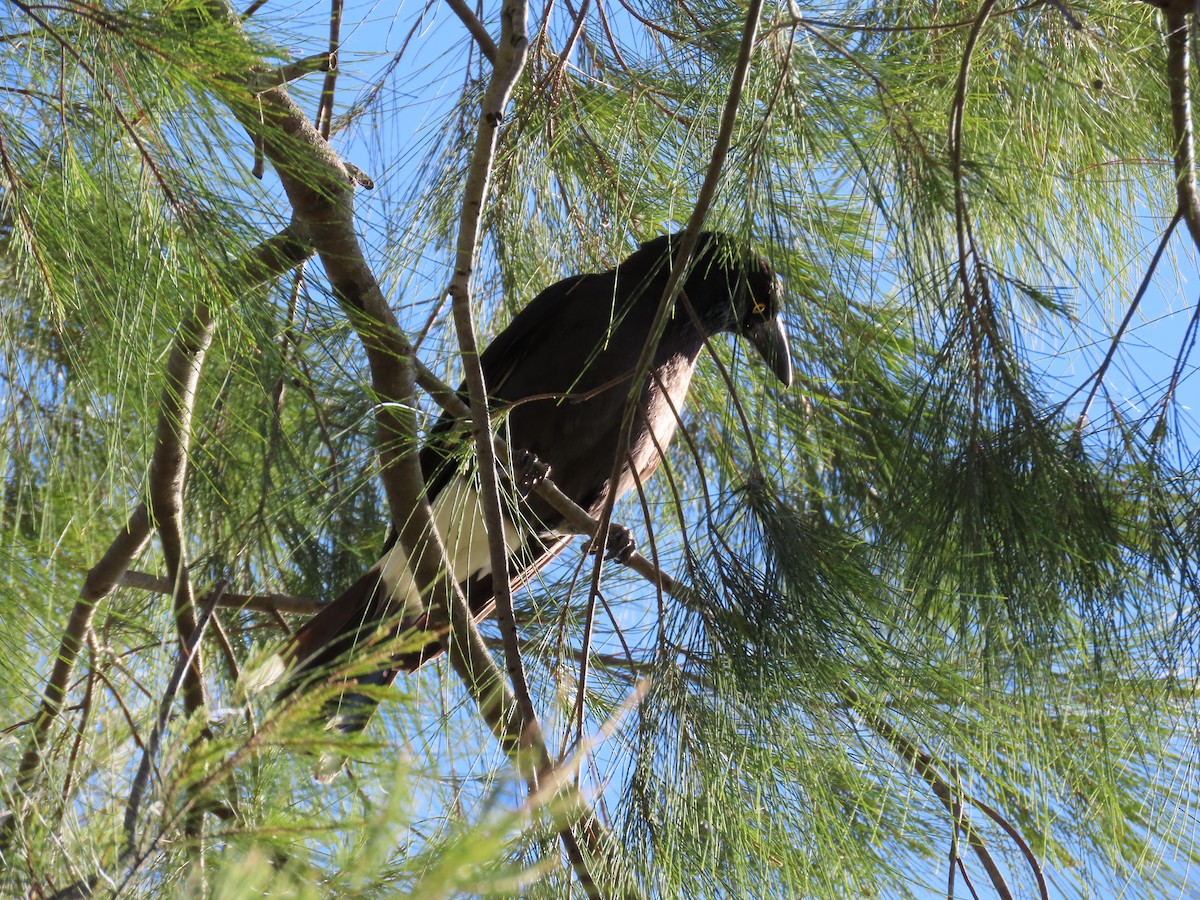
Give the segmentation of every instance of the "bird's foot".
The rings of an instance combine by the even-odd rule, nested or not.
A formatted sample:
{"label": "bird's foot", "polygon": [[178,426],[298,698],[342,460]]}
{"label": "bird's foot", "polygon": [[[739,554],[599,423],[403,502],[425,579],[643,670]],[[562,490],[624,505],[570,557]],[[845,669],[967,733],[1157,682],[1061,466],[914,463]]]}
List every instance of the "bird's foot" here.
{"label": "bird's foot", "polygon": [[514,473],[514,484],[521,497],[525,497],[550,477],[550,466],[543,462],[531,451],[524,449],[512,450],[511,457]]}
{"label": "bird's foot", "polygon": [[[607,538],[603,548],[605,558],[626,565],[633,557],[637,550],[637,544],[630,529],[620,523],[610,523]],[[591,539],[585,547],[585,552],[594,554],[600,551],[596,539]]]}

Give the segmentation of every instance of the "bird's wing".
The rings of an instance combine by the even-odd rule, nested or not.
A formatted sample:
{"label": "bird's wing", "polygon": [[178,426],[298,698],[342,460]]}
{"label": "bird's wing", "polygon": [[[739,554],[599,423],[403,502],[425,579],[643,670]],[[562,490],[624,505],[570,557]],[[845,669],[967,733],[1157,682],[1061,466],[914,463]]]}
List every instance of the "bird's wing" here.
{"label": "bird's wing", "polygon": [[516,314],[507,327],[488,344],[480,359],[490,395],[498,399],[516,399],[504,389],[509,377],[517,367],[528,361],[531,355],[560,343],[574,311],[591,292],[578,292],[582,285],[604,278],[596,275],[580,275],[563,279],[540,292],[529,304]]}
{"label": "bird's wing", "polygon": [[[574,535],[564,535],[545,540],[532,535],[522,548],[510,557],[510,589],[515,592],[533,582],[541,570],[566,549]],[[400,672],[412,672],[427,662],[440,656],[446,649],[441,639],[448,631],[448,626],[444,625],[435,631],[429,631],[430,639],[420,650],[398,656],[392,661],[387,680],[389,684]],[[473,620],[479,622],[491,615],[495,608],[495,594],[492,574],[469,578],[463,586]],[[424,620],[407,622],[408,627],[428,627],[428,622]]]}
{"label": "bird's wing", "polygon": [[[510,379],[515,371],[560,342],[571,317],[571,308],[581,296],[573,292],[581,283],[597,276],[581,275],[565,279],[543,290],[490,342],[481,355],[480,361],[493,409],[522,397],[514,392]],[[462,422],[444,410],[426,435],[419,457],[428,495],[431,500],[440,492],[469,449],[469,431],[463,431]],[[458,392],[461,399],[467,402],[466,387],[461,385]]]}

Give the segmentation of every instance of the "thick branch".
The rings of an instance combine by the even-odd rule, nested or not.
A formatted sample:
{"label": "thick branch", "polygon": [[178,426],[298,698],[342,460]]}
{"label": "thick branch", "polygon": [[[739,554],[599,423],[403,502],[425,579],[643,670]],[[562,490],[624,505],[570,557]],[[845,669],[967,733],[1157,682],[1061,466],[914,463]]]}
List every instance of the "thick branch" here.
{"label": "thick branch", "polygon": [[394,525],[422,584],[436,584],[443,569],[444,555],[435,536],[431,539],[432,518],[416,453],[417,424],[413,350],[366,262],[354,226],[353,175],[282,87],[259,94],[257,102],[234,109],[245,128],[262,144],[265,155],[275,167],[295,215],[320,258],[335,295],[359,337],[367,357],[377,402],[376,413],[382,480]]}
{"label": "thick branch", "polygon": [[1165,12],[1167,28],[1167,77],[1172,119],[1173,151],[1178,209],[1184,220],[1194,244],[1200,249],[1200,206],[1195,169],[1195,144],[1190,91],[1190,33],[1188,15],[1195,4],[1178,2],[1170,5]]}
{"label": "thick branch", "polygon": [[[197,629],[183,533],[183,494],[187,472],[187,459],[195,397],[205,356],[213,338],[214,320],[206,303],[197,303],[193,313],[181,324],[166,368],[166,383],[162,391],[155,449],[149,472],[148,512],[158,532],[169,577],[174,587],[174,612],[181,648]],[[199,653],[193,655],[183,678],[184,709],[190,714],[205,705],[205,693]]]}
{"label": "thick branch", "polygon": [[[507,689],[474,624],[465,599],[457,585],[448,583],[444,551],[434,528],[415,449],[416,436],[414,354],[365,261],[353,225],[352,175],[282,88],[261,93],[257,103],[234,110],[276,169],[297,218],[305,226],[335,292],[365,348],[376,394],[382,479],[400,540],[414,566],[418,582],[431,586],[432,602],[446,607],[454,636],[450,646],[450,657],[479,704],[482,713],[507,750],[520,745],[524,732]],[[489,91],[488,97],[502,109],[512,82],[499,91]],[[538,770],[549,764],[543,745],[533,759]],[[475,202],[476,215],[486,188],[486,171]],[[527,755],[517,754],[518,765],[528,772]],[[465,262],[469,279],[471,252]],[[506,571],[506,562],[495,571]]]}
{"label": "thick branch", "polygon": [[[256,595],[241,594],[222,592],[218,605],[221,608],[241,610],[246,609],[262,612],[290,613],[312,615],[324,608],[325,602],[317,599],[277,593]],[[141,571],[127,571],[120,580],[121,586],[165,594],[172,594],[174,586],[167,580]]]}
{"label": "thick branch", "polygon": [[497,48],[486,29],[464,0],[446,0],[452,10],[462,21],[479,46],[481,52],[488,62],[495,66],[497,62]]}

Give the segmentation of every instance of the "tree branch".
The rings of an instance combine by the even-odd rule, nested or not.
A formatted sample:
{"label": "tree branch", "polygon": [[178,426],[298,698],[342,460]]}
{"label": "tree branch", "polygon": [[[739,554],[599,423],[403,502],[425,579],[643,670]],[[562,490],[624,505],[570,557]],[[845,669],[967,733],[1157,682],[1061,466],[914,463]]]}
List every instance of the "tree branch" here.
{"label": "tree branch", "polygon": [[[84,639],[90,629],[97,602],[111,591],[131,563],[141,552],[150,536],[149,506],[144,502],[136,507],[127,524],[118,534],[98,562],[88,573],[63,635],[18,771],[18,790],[28,791],[40,766],[45,742],[49,730],[62,708],[68,683]],[[186,430],[179,427],[185,420],[190,421],[191,410],[181,410],[178,377],[188,367],[188,351],[211,325],[211,318],[202,304],[198,304],[191,317],[179,326],[169,360],[167,382],[160,401],[158,433],[168,435],[169,441],[156,443],[150,469],[165,474],[169,467],[167,456],[179,460],[182,450],[172,435],[181,435],[186,442]],[[302,261],[311,251],[299,239],[296,230],[289,227],[233,262],[224,281],[232,289],[247,290],[280,274]]]}
{"label": "tree branch", "polygon": [[[245,609],[263,612],[275,612],[311,615],[320,611],[325,605],[324,601],[317,599],[277,593],[259,594],[243,594],[223,592],[218,604],[219,608],[240,610]],[[136,571],[128,571],[121,577],[120,586],[166,594],[171,594],[173,590],[171,581],[144,572]],[[201,598],[201,602],[205,602],[207,598]]]}
{"label": "tree branch", "polygon": [[451,9],[462,21],[479,46],[481,52],[488,62],[495,66],[497,61],[497,51],[496,46],[486,29],[464,0],[446,0]]}
{"label": "tree branch", "polygon": [[[321,259],[335,294],[364,345],[378,402],[377,410],[382,480],[400,540],[420,582],[431,586],[433,603],[442,602],[448,612],[454,639],[449,647],[451,659],[471,691],[490,726],[508,750],[524,741],[525,728],[473,621],[460,587],[449,581],[444,549],[435,530],[416,453],[414,354],[363,257],[353,223],[352,175],[284,90],[278,87],[260,94],[256,103],[235,107],[234,112],[275,167],[294,212]],[[520,67],[516,66],[488,92],[484,114],[493,129]],[[524,6],[513,0],[504,13],[510,36],[517,21],[523,34]],[[539,772],[550,763],[543,742],[535,760]],[[486,190],[486,178],[477,189],[475,217]],[[582,870],[582,853],[568,845],[568,853]],[[523,754],[516,755],[517,766],[528,773]],[[471,252],[462,263],[469,279]],[[520,44],[510,44],[510,50],[519,58]]]}
{"label": "tree branch", "polygon": [[354,176],[282,87],[260,93],[256,102],[234,107],[234,112],[251,135],[262,143],[264,154],[276,169],[295,215],[320,258],[334,292],[365,351],[375,394],[381,477],[393,521],[421,583],[435,584],[442,569],[442,554],[428,538],[432,519],[416,454],[416,400],[413,376],[414,353],[365,258],[354,227],[353,188]]}
{"label": "tree branch", "polygon": [[[187,458],[195,398],[205,355],[212,341],[215,322],[206,303],[197,303],[192,314],[180,326],[166,369],[166,382],[161,395],[155,449],[149,473],[148,513],[159,534],[169,578],[173,584],[174,612],[181,647],[197,629],[183,533],[183,494],[187,472]],[[195,654],[182,680],[185,708],[189,715],[206,704],[205,692],[199,654]]]}
{"label": "tree branch", "polygon": [[1170,99],[1174,145],[1173,151],[1178,209],[1183,218],[1195,246],[1200,247],[1200,207],[1195,170],[1195,148],[1190,91],[1189,30],[1188,15],[1194,8],[1194,3],[1188,0],[1170,3],[1165,9],[1167,54],[1167,81]]}
{"label": "tree branch", "polygon": [[[496,465],[497,458],[471,304],[471,286],[481,222],[505,108],[523,70],[528,52],[526,0],[504,0],[501,12],[501,37],[493,73],[482,103],[474,148],[467,175],[459,223],[454,274],[448,287],[470,401],[470,409],[492,572],[507,573],[508,557]],[[503,680],[467,609],[451,603],[451,663],[477,699],[480,711],[526,781],[531,796],[538,796],[542,780],[555,770],[530,694],[522,659],[508,578],[493,578],[495,602],[511,689]],[[565,852],[588,897],[603,897],[570,822],[559,833]],[[586,833],[592,814],[581,800]],[[601,849],[593,840],[592,856],[599,856]]]}
{"label": "tree branch", "polygon": [[[491,571],[506,573],[508,556],[485,380],[481,366],[472,307],[471,280],[475,264],[483,207],[488,193],[501,122],[512,91],[524,68],[528,44],[526,29],[527,11],[525,0],[503,0],[501,38],[495,68],[482,102],[474,147],[466,179],[458,229],[455,268],[448,287],[469,397],[472,429],[476,448],[482,505],[488,537]],[[500,577],[493,579],[498,622],[505,640],[507,670],[528,728],[540,732],[521,661],[508,579]]]}
{"label": "tree branch", "polygon": [[260,72],[253,72],[247,81],[250,89],[255,92],[283,86],[307,75],[320,72],[329,73],[336,62],[332,52],[324,52],[295,60],[286,64]]}

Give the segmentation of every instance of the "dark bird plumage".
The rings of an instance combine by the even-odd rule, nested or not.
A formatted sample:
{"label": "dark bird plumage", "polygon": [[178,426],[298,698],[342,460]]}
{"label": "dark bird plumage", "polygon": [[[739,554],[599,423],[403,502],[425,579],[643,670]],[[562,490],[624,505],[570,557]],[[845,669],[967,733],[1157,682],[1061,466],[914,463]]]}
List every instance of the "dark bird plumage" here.
{"label": "dark bird plumage", "polygon": [[[781,292],[769,263],[725,235],[702,233],[679,298],[659,341],[650,372],[638,400],[618,480],[611,482],[619,437],[635,367],[652,326],[682,234],[649,240],[612,270],[567,278],[542,291],[482,352],[481,363],[493,412],[508,412],[501,431],[514,453],[529,454],[549,467],[549,476],[569,498],[596,517],[612,492],[617,499],[653,473],[673,435],[699,354],[706,339],[725,332],[744,337],[756,348],[780,382],[791,384],[791,364],[786,334],[779,319]],[[391,633],[427,626],[422,600],[413,583],[402,549],[393,539],[380,562],[292,636],[267,683],[287,671],[285,694],[323,670],[389,620]],[[491,611],[493,596],[486,535],[468,460],[469,434],[445,413],[430,431],[419,457],[435,517],[457,579],[463,582],[472,610],[481,617]],[[530,494],[505,526],[510,580],[527,582],[570,538],[556,533],[563,520],[549,505]],[[411,670],[442,650],[432,634],[424,649],[388,659],[385,670],[358,682],[388,683],[400,670]],[[342,699],[340,727],[351,729],[364,725],[372,704],[351,694]]]}

